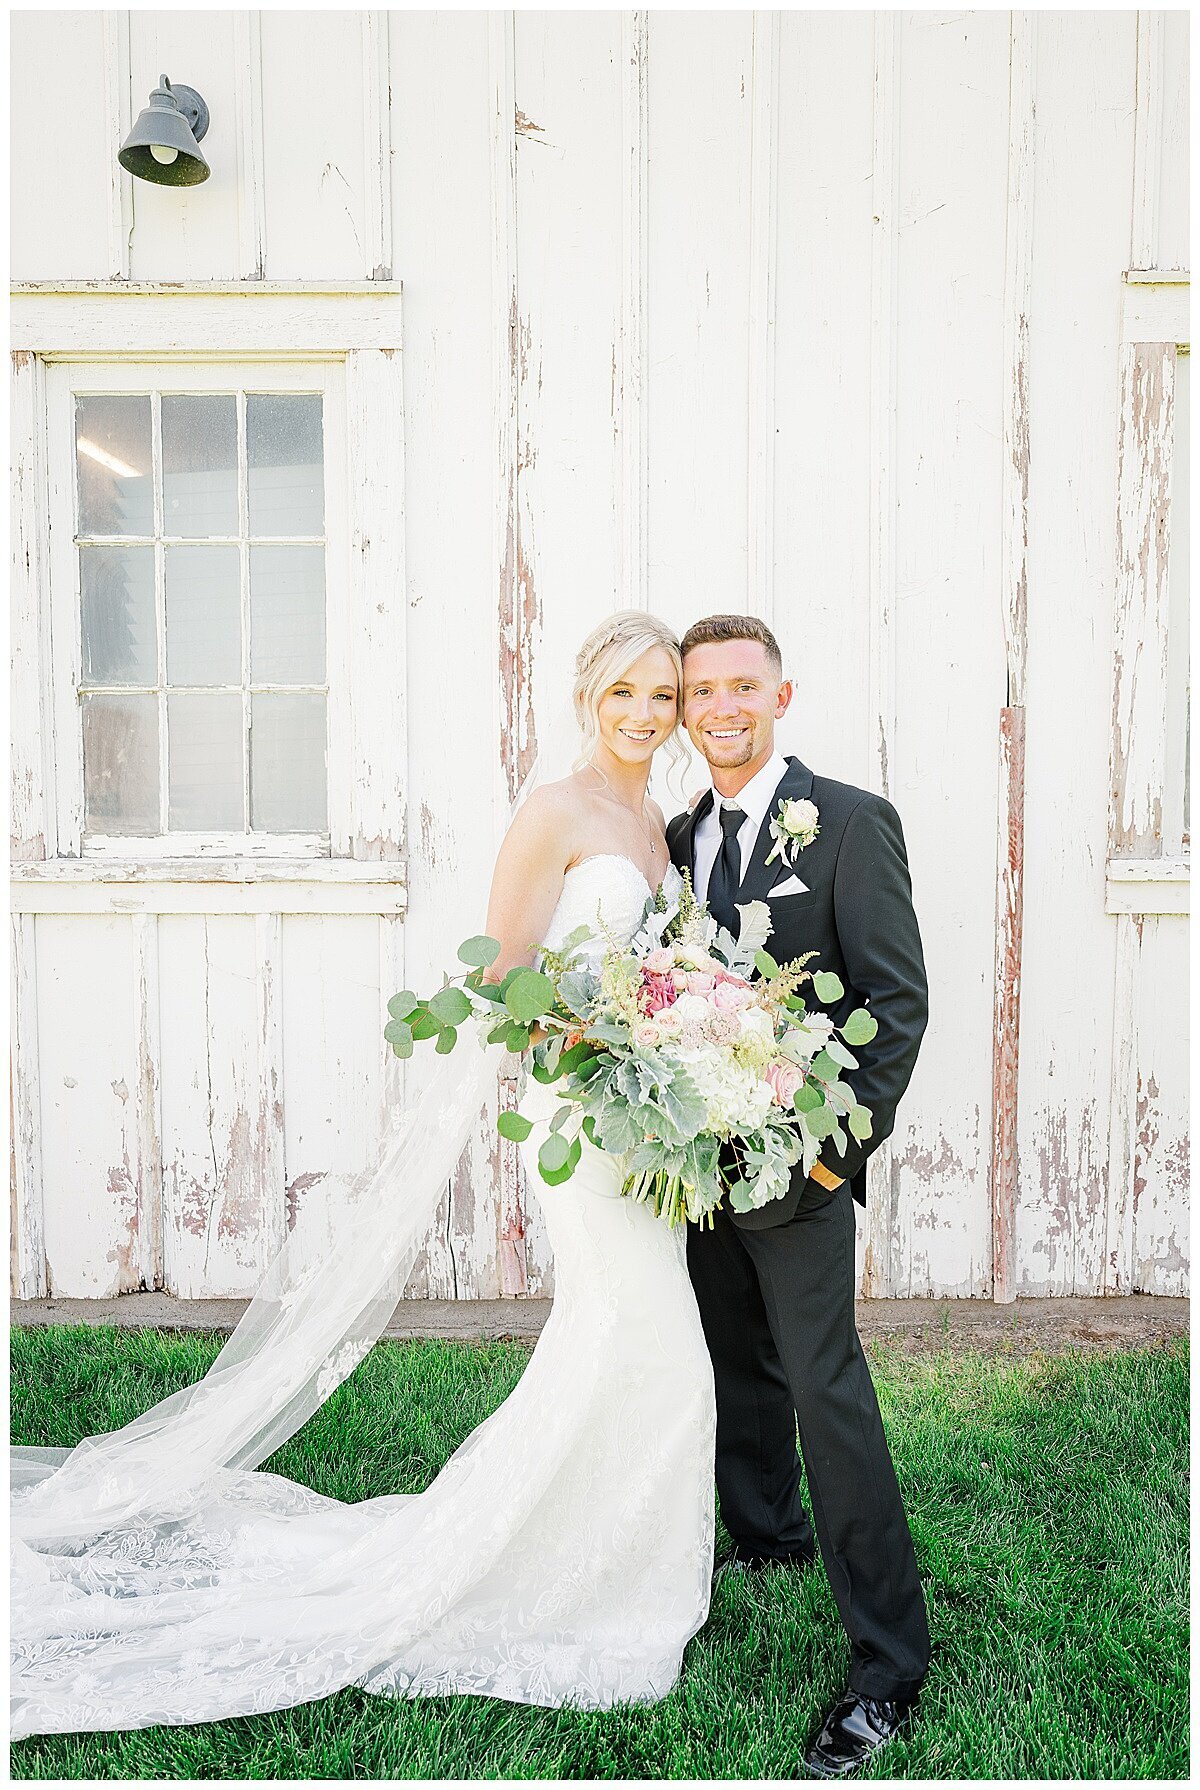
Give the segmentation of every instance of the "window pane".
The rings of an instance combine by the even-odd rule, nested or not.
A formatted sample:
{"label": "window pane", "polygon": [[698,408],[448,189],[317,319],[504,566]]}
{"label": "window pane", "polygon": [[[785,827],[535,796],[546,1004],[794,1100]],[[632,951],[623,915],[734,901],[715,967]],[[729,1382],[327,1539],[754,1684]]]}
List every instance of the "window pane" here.
{"label": "window pane", "polygon": [[243,744],[242,699],[239,692],[210,693],[170,693],[168,700],[169,826],[172,830],[214,829],[243,830]]}
{"label": "window pane", "polygon": [[154,533],[150,397],[139,395],[81,395],[76,398],[76,454],[79,497],[79,534],[84,535],[150,536]]}
{"label": "window pane", "polygon": [[169,546],[165,551],[167,678],[168,684],[241,684],[240,552],[236,546]]}
{"label": "window pane", "polygon": [[325,682],[324,548],[317,546],[253,546],[250,551],[250,599],[251,677],[252,682],[320,684]]}
{"label": "window pane", "polygon": [[84,694],[82,702],[85,830],[113,835],[159,833],[158,722],[157,698],[153,695]]}
{"label": "window pane", "polygon": [[321,396],[304,394],[252,395],[247,396],[247,425],[249,525],[252,536],[315,536],[323,534],[323,469]]}
{"label": "window pane", "polygon": [[234,536],[238,533],[236,397],[229,395],[164,395],[161,400],[164,533],[171,536],[202,537],[217,535]]}
{"label": "window pane", "polygon": [[327,824],[325,750],[326,738],[324,694],[252,694],[250,772],[251,824],[252,829],[291,831],[325,831]]}
{"label": "window pane", "polygon": [[138,684],[154,686],[157,682],[156,628],[154,594],[154,552],[151,546],[114,547],[85,545],[80,551],[83,681],[94,684]]}

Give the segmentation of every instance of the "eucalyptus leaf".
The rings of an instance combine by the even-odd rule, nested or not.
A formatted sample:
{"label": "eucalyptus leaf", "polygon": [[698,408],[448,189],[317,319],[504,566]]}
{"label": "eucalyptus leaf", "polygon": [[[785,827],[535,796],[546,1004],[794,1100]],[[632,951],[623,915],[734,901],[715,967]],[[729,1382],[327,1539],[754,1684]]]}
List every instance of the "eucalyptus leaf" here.
{"label": "eucalyptus leaf", "polygon": [[441,1024],[437,1019],[427,1008],[423,1008],[416,1019],[412,1023],[412,1035],[415,1040],[419,1041],[434,1037],[441,1029]]}
{"label": "eucalyptus leaf", "polygon": [[514,1022],[509,1025],[507,1036],[505,1041],[507,1049],[512,1052],[522,1052],[528,1048],[530,1041],[530,1033],[527,1027]]}
{"label": "eucalyptus leaf", "polygon": [[832,1082],[838,1080],[838,1065],[826,1049],[822,1049],[813,1060],[809,1072],[812,1077],[824,1082]]}
{"label": "eucalyptus leaf", "polygon": [[517,1111],[508,1110],[501,1112],[497,1120],[497,1129],[501,1136],[518,1143],[525,1140],[530,1134],[533,1128],[531,1121]]}
{"label": "eucalyptus leaf", "polygon": [[389,1014],[396,1020],[406,1020],[416,1011],[421,1004],[419,998],[411,991],[405,990],[392,996],[387,1004]]}
{"label": "eucalyptus leaf", "polygon": [[567,1158],[562,1167],[556,1170],[546,1170],[539,1161],[539,1171],[543,1180],[551,1186],[556,1186],[570,1178],[580,1158],[581,1147],[578,1136],[571,1144],[567,1154]]}
{"label": "eucalyptus leaf", "polygon": [[852,1136],[859,1140],[865,1140],[871,1136],[873,1127],[872,1115],[870,1109],[860,1104],[855,1104],[851,1109],[848,1118],[848,1123]]}
{"label": "eucalyptus leaf", "polygon": [[489,967],[500,954],[501,947],[500,942],[486,935],[476,935],[463,942],[458,948],[457,957],[463,962],[474,968],[480,969]]}
{"label": "eucalyptus leaf", "polygon": [[541,1017],[552,1007],[555,997],[555,987],[550,978],[541,972],[526,967],[505,992],[505,1001],[509,1011],[518,1022],[527,1025]]}
{"label": "eucalyptus leaf", "polygon": [[848,1044],[856,1046],[864,1045],[874,1038],[878,1030],[878,1021],[864,1008],[857,1008],[849,1015],[840,1028],[843,1037]]}
{"label": "eucalyptus leaf", "polygon": [[454,1027],[459,1025],[470,1016],[473,1009],[470,999],[461,988],[450,986],[441,990],[432,997],[428,1004],[430,1012],[445,1026]]}
{"label": "eucalyptus leaf", "polygon": [[435,1050],[437,1054],[446,1055],[452,1051],[457,1041],[457,1030],[451,1025],[445,1025],[442,1030],[435,1044]]}
{"label": "eucalyptus leaf", "polygon": [[858,1060],[837,1037],[830,1036],[824,1048],[827,1054],[839,1065],[844,1068],[853,1069],[858,1068]]}
{"label": "eucalyptus leaf", "polygon": [[764,949],[758,949],[754,955],[754,964],[763,978],[768,980],[778,975],[780,966],[773,956]]}
{"label": "eucalyptus leaf", "polygon": [[835,1003],[844,997],[844,989],[841,980],[834,972],[819,971],[814,974],[813,984],[816,997],[822,1004]]}
{"label": "eucalyptus leaf", "polygon": [[550,1123],[550,1129],[553,1134],[559,1132],[564,1124],[570,1119],[574,1110],[571,1106],[561,1106],[554,1114]]}
{"label": "eucalyptus leaf", "polygon": [[412,1041],[412,1029],[405,1021],[397,1019],[391,1019],[384,1028],[384,1037],[391,1044],[407,1043],[411,1052]]}
{"label": "eucalyptus leaf", "polygon": [[806,1081],[796,1092],[793,1098],[793,1107],[795,1111],[802,1113],[813,1110],[824,1103],[824,1098],[821,1091]]}
{"label": "eucalyptus leaf", "polygon": [[538,1156],[539,1166],[544,1170],[553,1172],[564,1167],[568,1161],[570,1150],[569,1142],[557,1133],[553,1133],[545,1139],[540,1147]]}
{"label": "eucalyptus leaf", "polygon": [[803,1113],[802,1122],[811,1135],[820,1139],[828,1138],[837,1128],[837,1117],[828,1106],[822,1104]]}

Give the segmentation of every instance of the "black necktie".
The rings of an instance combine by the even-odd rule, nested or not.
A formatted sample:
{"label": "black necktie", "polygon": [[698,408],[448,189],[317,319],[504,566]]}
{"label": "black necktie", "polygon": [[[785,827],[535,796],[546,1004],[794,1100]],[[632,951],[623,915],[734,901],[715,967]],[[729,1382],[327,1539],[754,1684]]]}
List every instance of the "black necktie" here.
{"label": "black necktie", "polygon": [[707,899],[708,912],[736,938],[739,932],[740,920],[735,904],[741,881],[741,857],[737,836],[746,816],[738,807],[722,806],[719,814],[723,837],[709,880]]}

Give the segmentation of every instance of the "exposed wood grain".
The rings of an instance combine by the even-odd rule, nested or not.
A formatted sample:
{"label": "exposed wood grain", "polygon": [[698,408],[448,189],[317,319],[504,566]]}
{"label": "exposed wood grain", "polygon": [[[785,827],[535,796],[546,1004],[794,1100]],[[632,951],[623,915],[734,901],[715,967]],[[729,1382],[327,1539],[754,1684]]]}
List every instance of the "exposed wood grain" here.
{"label": "exposed wood grain", "polygon": [[10,403],[11,530],[10,537],[10,859],[39,860],[54,856],[58,846],[54,829],[54,709],[49,700],[49,606],[45,600],[48,556],[46,490],[45,395],[42,363],[31,351],[13,352]]}
{"label": "exposed wood grain", "polygon": [[1023,913],[1025,732],[1023,707],[1009,707],[1000,712],[1000,781],[999,802],[1003,854],[999,866],[996,924],[995,1015],[993,1058],[991,1187],[992,1191],[992,1297],[998,1303],[1010,1303],[1016,1296],[1016,1232],[1019,1177],[1018,1153],[1018,1103],[1022,917]]}
{"label": "exposed wood grain", "polygon": [[136,983],[134,1002],[138,1063],[138,1074],[134,1096],[137,1145],[136,1174],[140,1285],[150,1290],[163,1287],[161,1077],[160,1022],[160,994],[158,964],[158,922],[155,914],[137,914],[132,918],[133,960]]}
{"label": "exposed wood grain", "polygon": [[1163,847],[1162,793],[1165,779],[1172,430],[1176,345],[1137,343],[1122,350],[1117,476],[1115,630],[1115,671],[1112,704],[1110,855],[1155,856]]}
{"label": "exposed wood grain", "polygon": [[1012,15],[1010,26],[1007,211],[1003,332],[1004,418],[1003,489],[1000,552],[1007,702],[1000,712],[991,1164],[992,1297],[1003,1304],[1015,1300],[1017,1287],[1019,1039],[1024,876],[1025,778],[1025,704],[1028,626],[1030,450],[1029,395],[1029,310],[1031,305],[1035,131],[1035,19],[1027,12]]}

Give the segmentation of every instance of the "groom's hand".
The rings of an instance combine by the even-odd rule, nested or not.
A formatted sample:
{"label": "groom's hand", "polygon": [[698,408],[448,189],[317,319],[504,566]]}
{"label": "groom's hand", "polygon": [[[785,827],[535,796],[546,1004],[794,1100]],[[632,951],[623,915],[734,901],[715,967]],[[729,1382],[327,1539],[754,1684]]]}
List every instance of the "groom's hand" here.
{"label": "groom's hand", "polygon": [[810,1177],[829,1190],[834,1190],[843,1183],[844,1178],[836,1175],[817,1160],[809,1172]]}

